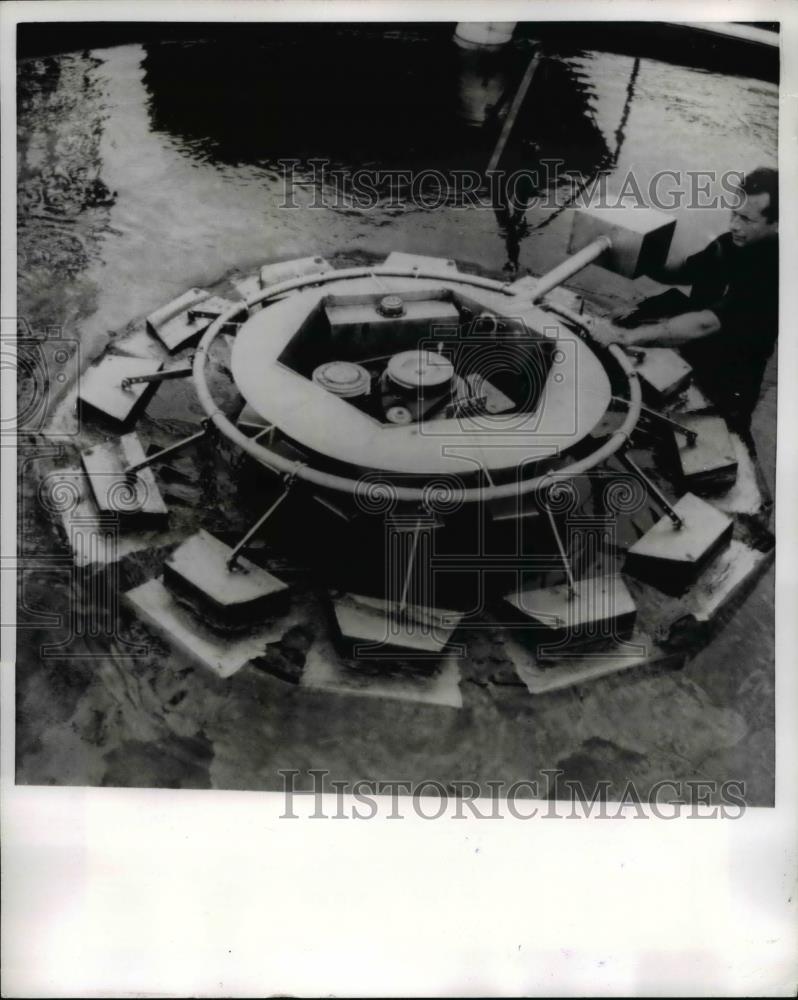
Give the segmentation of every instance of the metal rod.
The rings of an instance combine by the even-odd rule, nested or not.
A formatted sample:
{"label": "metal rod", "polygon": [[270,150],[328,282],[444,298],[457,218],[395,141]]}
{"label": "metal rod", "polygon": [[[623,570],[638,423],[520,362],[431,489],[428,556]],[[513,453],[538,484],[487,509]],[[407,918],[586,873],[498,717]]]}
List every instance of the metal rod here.
{"label": "metal rod", "polygon": [[601,236],[539,278],[531,298],[532,303],[536,303],[544,296],[603,255],[606,251],[612,247],[612,242],[608,236]]}
{"label": "metal rod", "polygon": [[642,415],[661,422],[676,432],[681,434],[685,437],[689,447],[694,447],[697,441],[698,436],[697,432],[681,424],[667,416],[644,405],[641,408]]}
{"label": "metal rod", "polygon": [[590,317],[582,315],[560,304],[546,301],[548,302],[542,303],[543,308],[561,316],[586,332],[590,332]]}
{"label": "metal rod", "polygon": [[166,456],[174,453],[201,439],[206,436],[207,431],[204,427],[202,430],[180,441],[161,450],[128,467],[125,471],[127,476],[133,476],[142,469],[151,465]]}
{"label": "metal rod", "polygon": [[660,490],[625,452],[619,452],[618,457],[621,463],[643,484],[647,491],[663,509],[671,521],[675,529],[681,529],[683,525],[683,520]]}
{"label": "metal rod", "polygon": [[546,501],[543,505],[546,511],[550,524],[559,552],[560,557],[567,576],[569,595],[572,599],[576,594],[576,586],[571,566],[557,528],[554,516]]}
{"label": "metal rod", "polygon": [[258,441],[259,439],[267,434],[270,434],[274,429],[274,425],[267,425],[261,429],[249,439],[253,441]]}
{"label": "metal rod", "polygon": [[417,522],[413,537],[412,548],[408,560],[408,565],[399,604],[399,612],[405,611],[406,603],[407,593],[414,566],[421,525],[421,521]]}
{"label": "metal rod", "polygon": [[258,531],[288,495],[290,491],[290,486],[286,486],[282,494],[272,504],[236,545],[233,549],[227,561],[228,570],[234,568],[240,554],[246,547],[251,539]]}
{"label": "metal rod", "polygon": [[161,382],[162,381],[187,377],[192,374],[193,369],[190,365],[183,368],[173,368],[151,374],[146,374],[135,376],[129,376],[122,379],[121,386],[122,389],[128,389],[132,384]]}
{"label": "metal rod", "polygon": [[486,174],[493,172],[497,167],[513,128],[517,117],[527,93],[541,60],[541,54],[536,51],[529,63],[505,118],[499,138],[492,154],[486,170]]}

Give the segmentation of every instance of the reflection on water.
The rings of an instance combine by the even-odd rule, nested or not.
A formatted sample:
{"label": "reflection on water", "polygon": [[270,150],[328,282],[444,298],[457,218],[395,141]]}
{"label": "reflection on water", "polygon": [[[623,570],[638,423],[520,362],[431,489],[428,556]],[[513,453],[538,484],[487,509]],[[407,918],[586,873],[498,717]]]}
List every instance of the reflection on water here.
{"label": "reflection on water", "polygon": [[[143,64],[153,129],[178,138],[188,155],[229,164],[254,163],[268,168],[287,158],[305,161],[320,157],[345,168],[484,169],[499,131],[499,112],[512,96],[531,54],[529,44],[521,42],[495,53],[465,52],[453,45],[450,24],[385,33],[360,27],[271,25],[244,40],[148,44]],[[519,117],[508,152],[513,168],[535,165],[529,151],[565,161],[572,170],[595,171],[606,156],[606,143],[588,108],[589,91],[569,64],[553,59],[540,65],[533,89]]]}
{"label": "reflection on water", "polygon": [[455,155],[468,155],[468,131],[452,111],[457,99],[457,51],[451,43],[451,25],[432,25],[385,33],[377,27],[337,25],[253,25],[244,36],[192,43],[147,44],[144,83],[149,93],[152,128],[181,138],[190,154],[227,163],[275,164],[279,159],[326,157],[335,165],[427,166]]}
{"label": "reflection on water", "polygon": [[[557,262],[566,248],[566,216],[535,203],[535,183],[481,209],[380,204],[367,211],[333,203],[311,209],[312,193],[299,194],[297,210],[280,209],[283,192],[277,160],[323,158],[342,168],[484,169],[498,135],[502,105],[510,99],[531,55],[524,39],[477,67],[463,63],[449,24],[384,28],[379,25],[262,25],[239,36],[130,45],[78,55],[21,60],[19,79],[21,301],[32,320],[78,324],[88,341],[169,299],[190,284],[208,284],[232,267],[251,267],[264,260],[304,254],[369,253],[380,256],[395,248],[455,257],[496,274],[505,267],[539,272]],[[502,161],[504,171],[533,170],[543,161],[559,161],[577,186],[603,173],[614,186],[632,169],[643,188],[658,170],[745,170],[776,157],[777,88],[771,84],[688,69],[634,56],[586,51],[566,53],[542,62]],[[677,207],[677,249],[693,250],[725,227],[724,212]],[[626,294],[607,277],[608,292]]]}

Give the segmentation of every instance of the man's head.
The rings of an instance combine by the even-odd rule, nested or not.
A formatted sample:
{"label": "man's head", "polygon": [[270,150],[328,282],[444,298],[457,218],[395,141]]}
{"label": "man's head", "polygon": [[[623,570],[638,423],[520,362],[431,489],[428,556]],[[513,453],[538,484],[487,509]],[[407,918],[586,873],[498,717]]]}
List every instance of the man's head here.
{"label": "man's head", "polygon": [[778,170],[770,168],[759,168],[745,175],[739,187],[741,198],[739,206],[732,209],[729,231],[736,246],[748,246],[778,235]]}

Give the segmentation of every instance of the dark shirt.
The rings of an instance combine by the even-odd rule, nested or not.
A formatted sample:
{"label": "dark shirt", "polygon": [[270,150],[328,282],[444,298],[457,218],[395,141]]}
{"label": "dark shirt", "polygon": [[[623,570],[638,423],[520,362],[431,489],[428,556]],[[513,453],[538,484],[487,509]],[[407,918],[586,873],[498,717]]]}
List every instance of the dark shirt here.
{"label": "dark shirt", "polygon": [[759,397],[765,367],[774,347],[778,333],[778,238],[766,238],[747,247],[736,247],[728,233],[714,240],[702,251],[689,257],[685,263],[685,282],[692,286],[689,303],[689,311],[710,310],[722,324],[718,332],[684,344],[679,350],[693,367],[697,384],[732,424],[746,427]]}

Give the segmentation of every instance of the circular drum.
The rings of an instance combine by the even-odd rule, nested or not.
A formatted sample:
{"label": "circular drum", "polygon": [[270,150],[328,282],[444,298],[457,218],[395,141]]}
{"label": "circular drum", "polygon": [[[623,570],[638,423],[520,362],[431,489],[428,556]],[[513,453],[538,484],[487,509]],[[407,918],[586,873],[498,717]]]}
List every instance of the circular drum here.
{"label": "circular drum", "polygon": [[391,358],[387,366],[387,376],[399,389],[424,395],[425,391],[439,392],[446,388],[451,382],[454,375],[454,368],[451,362],[442,355],[428,350],[420,349],[404,351]]}

